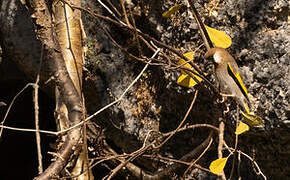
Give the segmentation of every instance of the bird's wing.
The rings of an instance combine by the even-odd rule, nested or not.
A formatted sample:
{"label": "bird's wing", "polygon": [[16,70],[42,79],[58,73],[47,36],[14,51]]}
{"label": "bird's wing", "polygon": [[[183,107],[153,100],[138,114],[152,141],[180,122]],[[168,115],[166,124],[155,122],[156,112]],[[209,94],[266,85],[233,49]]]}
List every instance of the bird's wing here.
{"label": "bird's wing", "polygon": [[246,98],[248,101],[248,95],[246,87],[244,85],[241,77],[239,71],[234,69],[233,67],[235,67],[235,65],[230,63],[229,61],[227,64],[227,69],[228,73],[233,79],[241,91],[242,93]]}

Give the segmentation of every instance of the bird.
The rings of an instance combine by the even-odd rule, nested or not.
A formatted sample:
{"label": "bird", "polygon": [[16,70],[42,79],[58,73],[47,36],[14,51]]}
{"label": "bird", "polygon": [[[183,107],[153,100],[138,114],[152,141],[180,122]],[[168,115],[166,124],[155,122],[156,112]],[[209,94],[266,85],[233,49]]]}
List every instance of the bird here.
{"label": "bird", "polygon": [[243,83],[243,81],[241,77],[239,68],[234,58],[228,53],[226,49],[217,47],[213,48],[212,48],[207,51],[204,57],[207,58],[213,56],[214,63],[215,67],[215,74],[218,85],[219,88],[222,96],[229,97],[233,97],[233,98],[249,115],[250,111],[250,105],[247,90]]}
{"label": "bird", "polygon": [[193,1],[189,1],[190,7],[191,5],[193,15],[198,25],[199,30],[205,46],[207,51],[204,57],[207,58],[213,56],[215,67],[215,74],[217,82],[218,82],[220,91],[222,96],[229,96],[233,97],[236,102],[240,105],[245,112],[241,111],[241,112],[246,122],[252,126],[259,126],[264,125],[263,119],[259,116],[251,112],[251,108],[247,90],[245,86],[241,77],[239,68],[235,60],[226,49],[219,47],[215,47],[211,40],[207,31],[200,17],[198,12],[195,7]]}

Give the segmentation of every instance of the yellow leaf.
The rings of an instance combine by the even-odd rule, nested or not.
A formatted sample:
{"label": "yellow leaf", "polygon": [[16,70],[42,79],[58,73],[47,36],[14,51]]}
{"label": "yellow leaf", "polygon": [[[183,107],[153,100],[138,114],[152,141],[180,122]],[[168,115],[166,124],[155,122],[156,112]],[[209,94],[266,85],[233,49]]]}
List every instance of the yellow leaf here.
{"label": "yellow leaf", "polygon": [[249,126],[246,124],[242,122],[241,121],[236,129],[236,130],[235,134],[238,135],[243,133],[249,130]]}
{"label": "yellow leaf", "polygon": [[164,18],[168,18],[173,14],[179,10],[183,5],[184,4],[178,4],[172,7],[167,11],[162,14],[162,15]]}
{"label": "yellow leaf", "polygon": [[[178,63],[180,65],[182,65],[182,67],[190,69],[193,67],[183,59],[180,59]],[[183,54],[183,55],[191,61],[194,59],[194,52],[190,52]],[[186,74],[186,72],[182,70],[181,69],[182,74]]]}
{"label": "yellow leaf", "polygon": [[226,164],[227,160],[227,158],[222,158],[218,159],[212,162],[211,163],[209,168],[212,173],[217,174],[221,173],[223,170]]}
{"label": "yellow leaf", "polygon": [[[191,73],[199,82],[197,82],[189,75],[183,70],[181,68],[181,71],[182,75],[178,78],[177,83],[182,86],[190,88],[196,85],[197,84],[202,81],[202,77],[201,79],[199,76],[192,73]],[[183,59],[180,59],[178,63],[179,65],[183,65],[181,66],[188,69],[192,69],[192,66]],[[194,52],[189,52],[184,54],[183,55],[190,61],[194,59]],[[198,75],[199,73],[195,71]]]}
{"label": "yellow leaf", "polygon": [[188,52],[184,54],[183,55],[191,61],[195,58],[194,57],[195,53],[192,51],[190,52]]}
{"label": "yellow leaf", "polygon": [[241,111],[241,113],[247,123],[252,126],[259,126],[264,125],[263,119],[259,116],[254,114],[247,114]]}
{"label": "yellow leaf", "polygon": [[227,48],[231,45],[232,42],[230,36],[228,36],[225,32],[221,31],[215,29],[205,25],[205,27],[208,33],[211,40],[214,44],[216,47]]}
{"label": "yellow leaf", "polygon": [[[196,81],[187,74],[183,74],[178,78],[177,82],[178,84],[185,87],[190,88],[196,85],[197,84],[198,84]],[[199,81],[201,81],[199,77],[195,76]]]}

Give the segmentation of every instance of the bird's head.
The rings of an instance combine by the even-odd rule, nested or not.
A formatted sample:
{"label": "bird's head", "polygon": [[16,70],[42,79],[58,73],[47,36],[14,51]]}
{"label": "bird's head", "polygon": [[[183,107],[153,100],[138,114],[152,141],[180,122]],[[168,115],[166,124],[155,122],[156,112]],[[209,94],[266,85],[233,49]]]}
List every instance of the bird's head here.
{"label": "bird's head", "polygon": [[228,54],[226,50],[222,48],[213,48],[208,51],[207,52],[204,57],[207,58],[213,56],[214,63],[217,65],[224,64],[226,62]]}

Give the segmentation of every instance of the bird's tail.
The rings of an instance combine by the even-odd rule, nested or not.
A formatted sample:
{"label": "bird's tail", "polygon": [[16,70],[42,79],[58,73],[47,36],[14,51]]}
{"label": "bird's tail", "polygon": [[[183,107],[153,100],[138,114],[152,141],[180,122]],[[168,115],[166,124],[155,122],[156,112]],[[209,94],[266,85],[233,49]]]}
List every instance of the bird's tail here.
{"label": "bird's tail", "polygon": [[249,125],[254,126],[259,126],[264,125],[264,121],[263,120],[260,116],[256,115],[252,112],[251,111],[249,104],[249,102],[245,100],[244,100],[242,104],[243,106],[243,108],[246,112],[241,111],[241,113],[244,119]]}

